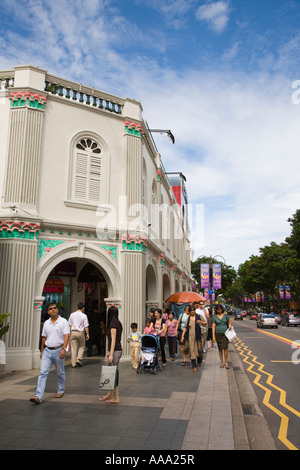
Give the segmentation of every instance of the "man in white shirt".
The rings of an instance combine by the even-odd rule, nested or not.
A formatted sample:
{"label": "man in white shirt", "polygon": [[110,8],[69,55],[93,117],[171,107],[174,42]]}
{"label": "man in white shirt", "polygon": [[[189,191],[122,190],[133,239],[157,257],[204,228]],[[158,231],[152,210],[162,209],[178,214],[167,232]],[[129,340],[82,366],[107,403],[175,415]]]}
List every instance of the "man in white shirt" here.
{"label": "man in white shirt", "polygon": [[72,367],[76,367],[77,365],[82,366],[82,360],[85,348],[85,341],[89,339],[89,324],[87,316],[84,312],[84,305],[81,301],[77,307],[77,311],[70,314],[69,320],[71,339],[71,363]]}
{"label": "man in white shirt", "polygon": [[[200,316],[204,319],[202,320],[207,322],[208,315],[208,311],[205,307],[204,301],[199,301],[201,302],[194,302],[193,306],[194,305],[196,309],[196,313],[200,315]],[[202,325],[201,326],[201,332],[202,348],[205,353],[207,349],[205,348],[207,335],[208,335],[208,329],[207,324],[206,322],[206,326]]]}
{"label": "man in white shirt", "polygon": [[41,351],[41,359],[40,374],[38,380],[36,392],[34,397],[30,398],[31,402],[38,404],[42,403],[44,393],[48,376],[52,365],[55,365],[57,373],[57,392],[54,398],[60,398],[64,395],[65,377],[64,361],[65,359],[66,349],[69,342],[70,329],[67,320],[61,317],[58,313],[58,308],[56,303],[50,303],[48,306],[48,313],[50,317],[44,324],[42,332]]}

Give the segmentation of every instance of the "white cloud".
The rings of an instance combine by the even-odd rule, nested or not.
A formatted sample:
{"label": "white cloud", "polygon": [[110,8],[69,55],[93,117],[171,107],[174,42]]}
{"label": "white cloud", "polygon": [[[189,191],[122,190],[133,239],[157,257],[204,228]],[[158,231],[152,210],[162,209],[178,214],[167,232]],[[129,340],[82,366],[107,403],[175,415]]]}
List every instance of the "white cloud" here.
{"label": "white cloud", "polygon": [[[179,71],[163,68],[153,56],[130,56],[127,48],[124,55],[117,51],[116,46],[124,38],[130,41],[135,35],[141,40],[150,36],[137,28],[129,35],[130,21],[120,17],[118,11],[107,20],[103,1],[84,3],[77,0],[68,9],[66,0],[60,0],[59,12],[55,8],[56,2],[49,2],[47,8],[40,9],[41,2],[28,2],[31,8],[21,11],[23,29],[35,25],[31,35],[21,37],[18,30],[8,31],[1,41],[1,68],[6,69],[22,63],[31,63],[46,69],[53,74],[126,97],[136,98],[142,102],[145,118],[152,128],[171,129],[176,139],[175,146],[164,136],[154,135],[166,171],[181,171],[186,177],[190,204],[204,204],[205,229],[203,246],[195,248],[195,254],[223,255],[228,263],[236,267],[263,246],[273,241],[280,242],[290,233],[290,226],[286,221],[299,207],[300,196],[299,183],[300,166],[299,149],[300,105],[292,104],[292,81],[300,78],[294,75],[287,80],[278,73],[269,74],[265,68],[245,74],[240,72],[213,68],[209,71],[185,70]],[[198,14],[220,32],[220,25],[227,23],[230,11],[229,2],[220,1],[204,5]],[[284,47],[276,65],[272,58],[272,70],[282,70],[282,60],[286,66],[293,62],[296,39]],[[229,60],[236,52],[237,42],[227,54]],[[174,4],[179,12],[184,6],[184,1]],[[13,8],[14,2],[4,1],[5,8]],[[164,2],[162,6],[171,6],[171,2]],[[67,11],[67,18],[60,14]],[[218,22],[217,17],[225,17]],[[92,9],[82,8],[89,5]]]}
{"label": "white cloud", "polygon": [[217,33],[223,32],[226,27],[229,20],[230,8],[228,1],[216,1],[218,2],[208,3],[199,7],[196,13],[196,19],[206,21],[213,30]]}

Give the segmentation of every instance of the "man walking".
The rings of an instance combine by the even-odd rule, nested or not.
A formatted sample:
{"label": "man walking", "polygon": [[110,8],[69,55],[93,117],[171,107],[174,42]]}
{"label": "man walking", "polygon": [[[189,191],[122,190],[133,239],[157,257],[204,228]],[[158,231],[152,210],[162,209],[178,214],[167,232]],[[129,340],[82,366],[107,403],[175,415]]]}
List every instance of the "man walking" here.
{"label": "man walking", "polygon": [[80,302],[77,307],[77,311],[74,312],[70,315],[69,320],[71,339],[71,363],[72,367],[76,367],[77,365],[82,366],[82,360],[85,348],[85,341],[89,339],[89,324],[87,316],[84,312],[84,304]]}
{"label": "man walking", "polygon": [[57,392],[54,398],[60,398],[64,395],[65,381],[65,373],[64,364],[67,346],[69,341],[70,331],[67,320],[61,317],[58,313],[58,308],[56,303],[50,303],[48,306],[48,313],[50,317],[44,324],[42,332],[41,351],[41,363],[36,392],[34,397],[30,398],[31,402],[38,404],[42,402],[47,380],[52,364],[55,365],[57,373]]}

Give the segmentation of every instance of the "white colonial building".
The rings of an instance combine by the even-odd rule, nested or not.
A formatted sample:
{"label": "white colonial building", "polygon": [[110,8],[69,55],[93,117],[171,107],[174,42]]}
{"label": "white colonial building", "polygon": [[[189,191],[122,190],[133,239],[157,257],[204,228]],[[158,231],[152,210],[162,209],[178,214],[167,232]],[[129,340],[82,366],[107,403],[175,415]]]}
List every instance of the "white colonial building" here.
{"label": "white colonial building", "polygon": [[[32,66],[20,66],[0,72],[0,313],[10,313],[10,329],[4,338],[6,347],[6,369],[11,370],[24,370],[38,367],[41,314],[43,303],[54,300],[59,303],[60,313],[67,318],[81,300],[87,305],[97,299],[104,310],[113,304],[119,308],[125,336],[130,330],[130,323],[136,321],[143,330],[148,309],[153,306],[163,307],[164,300],[173,292],[190,289],[191,280],[189,235],[186,221],[187,203],[184,176],[180,173],[170,175],[166,173],[147,124],[143,119],[141,102],[126,98],[121,98],[51,75],[45,70]],[[127,345],[123,340],[124,354],[128,354]]]}

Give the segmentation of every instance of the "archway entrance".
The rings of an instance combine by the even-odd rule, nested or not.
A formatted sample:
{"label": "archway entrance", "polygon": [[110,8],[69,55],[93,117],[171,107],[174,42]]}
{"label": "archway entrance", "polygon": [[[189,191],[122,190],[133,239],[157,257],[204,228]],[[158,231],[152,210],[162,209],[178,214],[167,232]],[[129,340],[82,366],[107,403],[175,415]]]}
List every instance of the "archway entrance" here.
{"label": "archway entrance", "polygon": [[104,299],[108,297],[108,288],[106,280],[100,269],[92,263],[83,259],[72,258],[61,262],[54,267],[49,274],[45,282],[43,289],[43,295],[45,299],[43,305],[41,319],[41,330],[45,320],[48,318],[47,309],[48,302],[57,302],[59,309],[59,314],[64,318],[68,319],[71,313],[76,310],[79,302],[85,303],[85,312],[89,319],[90,329],[90,340],[87,344],[88,348],[87,352],[90,357],[95,351],[99,354],[104,354],[105,348],[106,305]]}

